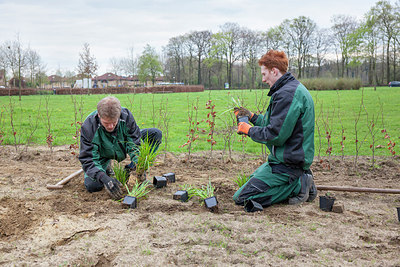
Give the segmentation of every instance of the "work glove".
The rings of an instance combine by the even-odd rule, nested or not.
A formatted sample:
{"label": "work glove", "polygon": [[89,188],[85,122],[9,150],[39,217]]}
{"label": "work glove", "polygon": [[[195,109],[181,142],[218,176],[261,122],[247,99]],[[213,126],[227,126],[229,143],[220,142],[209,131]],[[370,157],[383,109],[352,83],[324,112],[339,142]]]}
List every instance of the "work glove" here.
{"label": "work glove", "polygon": [[103,183],[106,190],[110,197],[114,200],[118,200],[122,198],[121,184],[117,179],[110,177],[105,173],[103,172],[99,172],[98,175],[98,180],[102,183]]}
{"label": "work glove", "polygon": [[238,124],[238,128],[237,133],[241,135],[244,134],[248,135],[249,133],[249,131],[252,126],[249,124],[245,122],[239,122]]}
{"label": "work glove", "polygon": [[241,107],[235,107],[234,109],[234,113],[237,119],[237,121],[238,123],[243,121],[244,122],[249,123],[249,122],[254,115],[255,114],[251,112],[245,108]]}

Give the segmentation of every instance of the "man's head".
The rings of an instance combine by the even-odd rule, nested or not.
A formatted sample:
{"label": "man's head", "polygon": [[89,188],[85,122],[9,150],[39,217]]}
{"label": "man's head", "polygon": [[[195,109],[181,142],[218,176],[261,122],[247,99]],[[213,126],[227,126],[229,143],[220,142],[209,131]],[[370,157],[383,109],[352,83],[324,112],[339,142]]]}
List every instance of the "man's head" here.
{"label": "man's head", "polygon": [[108,132],[112,132],[114,130],[118,123],[121,112],[121,106],[120,102],[117,98],[110,96],[108,96],[99,101],[97,105],[97,109],[100,120],[100,121],[103,126]]}
{"label": "man's head", "polygon": [[268,84],[272,87],[272,86],[281,76],[287,72],[288,66],[288,59],[286,55],[283,51],[270,50],[261,57],[258,63],[261,67],[262,81]]}

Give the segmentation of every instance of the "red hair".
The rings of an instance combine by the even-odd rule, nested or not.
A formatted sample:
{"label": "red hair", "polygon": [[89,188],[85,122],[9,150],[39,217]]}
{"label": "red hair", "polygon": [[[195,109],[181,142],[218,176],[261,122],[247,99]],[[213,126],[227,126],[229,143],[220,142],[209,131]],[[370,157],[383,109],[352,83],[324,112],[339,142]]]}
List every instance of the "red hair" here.
{"label": "red hair", "polygon": [[273,50],[271,49],[259,59],[258,63],[260,66],[264,66],[268,69],[270,70],[275,67],[275,68],[279,69],[282,73],[286,73],[288,69],[288,59],[286,55],[283,51],[279,51]]}

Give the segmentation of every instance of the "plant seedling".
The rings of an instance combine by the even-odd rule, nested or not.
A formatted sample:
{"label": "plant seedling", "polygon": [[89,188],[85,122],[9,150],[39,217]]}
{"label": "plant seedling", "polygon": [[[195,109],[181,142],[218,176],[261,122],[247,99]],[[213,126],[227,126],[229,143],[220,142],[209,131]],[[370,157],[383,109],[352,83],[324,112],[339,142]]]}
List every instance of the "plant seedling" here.
{"label": "plant seedling", "polygon": [[249,180],[249,176],[248,176],[243,172],[239,174],[238,174],[237,178],[232,180],[238,185],[239,189],[240,188]]}
{"label": "plant seedling", "polygon": [[113,164],[113,166],[112,168],[115,174],[115,178],[124,185],[128,182],[129,178],[129,175],[125,169],[123,165],[124,164],[118,163],[117,164]]}
{"label": "plant seedling", "polygon": [[[126,202],[127,201],[132,201],[134,200],[129,200],[128,196],[136,198],[135,199],[137,203],[138,199],[143,198],[152,190],[149,186],[150,184],[148,180],[145,181],[141,183],[137,182],[133,185],[132,190],[129,190],[128,186],[126,183],[125,186],[127,190],[128,194],[124,199],[124,200],[123,204],[125,202],[125,198],[127,198]],[[133,201],[131,205],[132,207],[133,203]],[[135,203],[135,207],[136,209],[136,205]]]}
{"label": "plant seedling", "polygon": [[157,188],[161,188],[166,186],[167,185],[167,181],[166,177],[162,176],[154,176],[153,179],[153,185]]}
{"label": "plant seedling", "polygon": [[187,191],[188,193],[188,200],[192,198],[192,197],[196,195],[196,191],[198,190],[191,185],[185,184],[180,186],[182,190],[183,191]]}
{"label": "plant seedling", "polygon": [[163,174],[162,176],[166,178],[169,184],[170,183],[175,183],[175,173],[170,172],[170,173]]}
{"label": "plant seedling", "polygon": [[160,152],[156,151],[156,147],[149,143],[148,137],[146,137],[144,141],[140,145],[137,157],[138,163],[137,161],[136,168],[136,172],[138,176],[138,177],[142,177],[149,168],[154,165],[155,161],[156,158],[159,153]]}
{"label": "plant seedling", "polygon": [[189,198],[188,193],[186,190],[179,190],[173,195],[173,199],[182,201],[183,202],[187,202]]}
{"label": "plant seedling", "polygon": [[213,186],[212,185],[210,180],[206,187],[202,186],[202,188],[200,189],[196,189],[196,193],[195,194],[204,202],[205,206],[211,210],[212,211],[217,211],[218,209],[218,202],[215,196],[214,195],[215,187]]}

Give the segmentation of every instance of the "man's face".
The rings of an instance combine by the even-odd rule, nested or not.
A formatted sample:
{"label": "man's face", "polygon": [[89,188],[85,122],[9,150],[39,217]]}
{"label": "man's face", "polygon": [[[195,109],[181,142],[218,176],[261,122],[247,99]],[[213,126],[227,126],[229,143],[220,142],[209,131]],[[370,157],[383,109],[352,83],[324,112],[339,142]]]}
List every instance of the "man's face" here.
{"label": "man's face", "polygon": [[106,130],[108,132],[113,132],[119,121],[119,118],[109,119],[111,118],[103,117],[105,118],[100,117],[100,121],[103,126]]}
{"label": "man's face", "polygon": [[266,83],[271,87],[272,87],[274,83],[278,80],[277,74],[278,70],[276,68],[272,68],[272,70],[270,70],[263,65],[261,66],[262,82]]}

